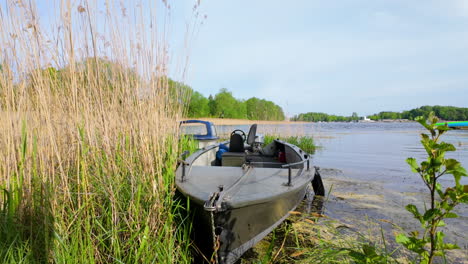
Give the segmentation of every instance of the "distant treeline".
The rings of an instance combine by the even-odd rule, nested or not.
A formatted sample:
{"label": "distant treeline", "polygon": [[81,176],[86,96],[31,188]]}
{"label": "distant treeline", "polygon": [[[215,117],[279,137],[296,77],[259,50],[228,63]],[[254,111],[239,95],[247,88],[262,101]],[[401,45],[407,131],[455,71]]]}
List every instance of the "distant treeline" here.
{"label": "distant treeline", "polygon": [[307,113],[302,113],[291,118],[292,121],[297,121],[316,122],[320,121],[327,122],[346,122],[355,121],[359,120],[359,117],[357,113],[353,112],[351,116],[347,116],[329,115],[324,113],[314,112],[309,112]]}
{"label": "distant treeline", "polygon": [[[229,118],[259,120],[285,120],[285,116],[281,107],[270,101],[253,97],[247,100],[236,99],[231,92],[223,88],[216,94],[207,98],[187,85],[163,76],[159,77],[158,83],[163,83],[167,82],[169,86],[170,95],[168,99],[176,101],[179,106],[185,109],[186,116],[189,118],[212,117],[219,118]],[[75,76],[82,78],[75,81],[78,83],[85,82],[85,77],[91,72],[101,69],[100,73],[100,85],[101,89],[111,92],[115,92],[116,86],[123,78],[127,78],[129,83],[135,83],[139,80],[140,82],[144,83],[134,70],[123,67],[116,63],[103,59],[97,58],[88,58],[76,65],[76,71],[81,72]],[[27,80],[34,80],[39,76],[45,76],[55,84],[50,87],[56,90],[55,92],[66,93],[68,87],[65,84],[68,77],[67,73],[69,69],[57,69],[51,67],[43,69],[39,69],[28,75]],[[2,77],[8,73],[0,63],[0,109],[5,107],[2,84],[4,83]],[[27,91],[31,93],[30,99],[35,102],[37,96],[32,87],[33,81],[30,81],[31,84],[27,85]],[[128,98],[116,98],[121,105]]]}
{"label": "distant treeline", "polygon": [[[468,108],[464,108],[449,106],[424,106],[407,111],[399,112],[384,111],[367,117],[372,120],[381,120],[385,119],[389,120],[404,119],[413,120],[419,116],[427,116],[432,110],[436,116],[443,120],[457,121],[468,120]],[[324,113],[312,112],[307,113],[303,113],[295,116],[290,120],[295,121],[318,122],[318,121],[331,122],[346,122],[355,121],[363,118],[358,116],[358,114],[354,112],[351,116],[345,116],[329,115]]]}
{"label": "distant treeline", "polygon": [[418,108],[407,111],[399,112],[394,112],[386,111],[375,114],[368,117],[373,120],[392,119],[406,119],[413,120],[419,116],[427,116],[432,110],[435,114],[435,115],[441,119],[446,120],[455,121],[468,120],[468,108],[464,108],[449,106],[423,106]]}
{"label": "distant treeline", "polygon": [[192,118],[208,117],[223,118],[247,119],[254,120],[285,120],[285,116],[281,107],[270,101],[253,97],[247,100],[236,99],[231,92],[224,88],[213,96],[211,95],[207,98],[187,85],[171,80],[169,81],[170,86],[176,88],[172,91],[176,91],[182,94],[181,98],[185,98],[185,102],[187,104],[187,117]]}

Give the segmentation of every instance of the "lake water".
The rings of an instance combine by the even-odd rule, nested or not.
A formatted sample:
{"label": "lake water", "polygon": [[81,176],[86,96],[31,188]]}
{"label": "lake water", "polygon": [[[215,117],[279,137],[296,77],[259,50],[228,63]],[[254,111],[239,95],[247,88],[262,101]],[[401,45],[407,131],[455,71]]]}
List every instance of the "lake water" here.
{"label": "lake water", "polygon": [[[421,187],[421,182],[417,175],[412,173],[406,162],[406,158],[415,157],[420,161],[426,157],[426,153],[420,142],[420,134],[426,131],[417,123],[389,123],[378,122],[374,123],[314,123],[283,125],[262,125],[258,127],[257,133],[284,135],[303,135],[312,136],[319,147],[313,157],[315,165],[324,168],[332,168],[340,170],[349,178],[371,181],[378,181],[384,184],[384,187],[401,191],[412,191]],[[468,168],[468,130],[452,130],[443,135],[442,140],[451,143],[457,148],[457,152],[449,152],[446,157],[455,158]],[[234,129],[239,128],[248,132],[249,125],[240,126],[217,126],[218,134],[226,135]],[[452,176],[441,177],[441,183],[448,186],[453,184]],[[461,182],[468,185],[468,178],[464,177]]]}
{"label": "lake water", "polygon": [[[417,158],[419,162],[425,159],[426,153],[420,142],[420,134],[425,131],[423,127],[417,123],[314,123],[283,125],[259,125],[257,133],[285,135],[305,135],[312,136],[319,148],[313,156],[313,164],[320,167],[325,186],[331,191],[325,205],[326,215],[344,221],[358,230],[365,230],[367,217],[379,220],[383,219],[399,226],[408,231],[420,228],[419,224],[403,207],[410,202],[422,209],[429,200],[428,191],[417,174],[412,173],[405,160],[409,157]],[[458,243],[462,248],[462,258],[468,256],[468,206],[460,205],[456,210],[460,218],[447,220],[448,227],[443,229],[447,236],[447,240]],[[456,147],[458,151],[448,153],[447,157],[455,158],[466,168],[468,168],[468,130],[452,130],[443,135],[442,140],[451,143]],[[218,134],[228,135],[233,129],[240,128],[248,133],[249,125],[242,126],[217,126]],[[439,180],[444,187],[453,186],[453,175],[445,175]],[[468,177],[464,177],[461,184],[468,184]]]}

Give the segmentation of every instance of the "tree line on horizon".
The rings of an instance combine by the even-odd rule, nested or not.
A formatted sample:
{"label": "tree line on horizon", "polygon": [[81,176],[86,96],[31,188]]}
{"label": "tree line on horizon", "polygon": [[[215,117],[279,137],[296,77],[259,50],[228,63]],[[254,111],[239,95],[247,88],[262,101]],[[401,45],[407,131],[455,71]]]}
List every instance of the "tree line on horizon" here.
{"label": "tree line on horizon", "polygon": [[[162,76],[159,81],[168,83],[171,95],[170,100],[178,100],[179,106],[186,108],[185,115],[189,118],[199,118],[206,117],[260,120],[285,120],[285,116],[282,108],[271,101],[254,97],[244,100],[235,98],[230,91],[224,88],[213,96],[211,95],[207,98],[187,85],[173,80],[171,78]],[[77,67],[86,74],[89,70],[93,71],[99,68],[106,69],[101,72],[110,73],[100,78],[102,89],[113,91],[113,83],[120,78],[128,78],[135,81],[141,77],[134,70],[123,67],[116,63],[100,58],[87,58],[81,62],[77,63]],[[55,87],[62,87],[65,92],[66,88],[60,83],[64,83],[64,79],[67,72],[65,68],[61,69],[57,69],[53,67],[48,67],[43,69],[39,69],[35,72],[27,75],[21,80],[31,83],[27,89],[32,89],[31,85],[33,80],[35,75],[43,75],[58,83]],[[0,94],[2,94],[2,82],[3,75],[11,74],[8,68],[5,72],[4,67],[0,63]],[[0,108],[4,105],[0,99]],[[120,102],[122,103],[125,99],[121,97]],[[28,91],[34,95],[34,91]]]}
{"label": "tree line on horizon", "polygon": [[[375,121],[382,120],[393,120],[402,119],[413,120],[420,116],[428,116],[430,112],[434,112],[437,117],[443,120],[452,121],[459,121],[468,120],[468,108],[448,106],[421,106],[421,107],[401,112],[384,111],[368,116],[368,118]],[[327,122],[347,122],[356,121],[360,119],[355,111],[351,116],[344,116],[332,115],[316,112],[300,113],[290,119],[293,121],[320,122],[318,121]]]}
{"label": "tree line on horizon", "polygon": [[256,120],[262,120],[281,121],[286,119],[282,108],[271,101],[254,97],[244,100],[235,98],[229,90],[225,88],[220,89],[218,93],[213,96],[211,94],[208,98],[204,96],[199,92],[194,90],[188,85],[169,79],[169,84],[173,91],[177,91],[181,95],[180,98],[184,98],[184,102],[186,105],[186,117],[191,118],[200,118],[204,117],[225,118],[243,119]]}
{"label": "tree line on horizon", "polygon": [[309,112],[307,113],[303,113],[296,115],[291,118],[291,121],[295,121],[316,122],[348,122],[355,121],[359,120],[359,115],[355,112],[353,112],[351,116],[330,115],[325,113],[317,112]]}
{"label": "tree line on horizon", "polygon": [[[277,120],[281,121],[286,119],[282,108],[271,101],[254,97],[244,100],[235,98],[229,90],[223,88],[216,94],[207,98],[200,93],[194,90],[189,86],[164,76],[175,96],[174,99],[179,100],[181,106],[186,107],[186,117],[191,118],[211,117],[220,118],[229,118],[259,120]],[[468,120],[468,108],[449,106],[424,106],[406,111],[398,112],[388,111],[384,111],[368,116],[370,120],[397,119],[404,119],[413,120],[419,116],[427,116],[432,110],[441,120],[456,121]],[[89,58],[78,64],[82,68],[90,67],[95,68],[97,63],[102,67],[111,69],[112,67],[114,72],[119,72],[100,78],[106,82],[102,84],[103,89],[113,90],[113,83],[120,78],[128,78],[135,80],[139,78],[138,74],[115,63],[102,59],[89,59]],[[351,116],[330,115],[318,112],[308,112],[299,114],[292,117],[290,121],[301,121],[316,122],[320,121],[329,122],[345,122],[356,121],[360,119],[357,113],[353,112]],[[49,75],[54,82],[61,82],[63,78],[64,69],[57,69],[50,67],[44,69],[40,69],[41,74]],[[4,68],[0,63],[0,78],[11,70]],[[2,91],[2,80],[0,82],[0,95]],[[5,104],[0,101],[0,107]],[[25,79],[34,79],[29,76]],[[120,99],[121,104],[125,99]]]}
{"label": "tree line on horizon", "polygon": [[430,112],[434,112],[437,117],[443,120],[452,121],[459,121],[468,120],[468,108],[457,107],[451,106],[424,106],[406,111],[398,112],[384,111],[374,115],[368,116],[369,119],[374,120],[393,119],[392,120],[398,119],[402,119],[415,120],[416,117],[423,116],[427,117]]}

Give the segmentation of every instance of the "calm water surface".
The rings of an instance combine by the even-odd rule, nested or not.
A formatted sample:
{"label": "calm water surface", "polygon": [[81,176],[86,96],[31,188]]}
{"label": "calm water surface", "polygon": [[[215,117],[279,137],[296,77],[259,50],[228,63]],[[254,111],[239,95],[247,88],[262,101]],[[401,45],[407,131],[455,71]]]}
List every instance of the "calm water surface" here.
{"label": "calm water surface", "polygon": [[[259,125],[257,133],[267,134],[290,135],[311,135],[319,148],[313,156],[314,165],[320,167],[326,188],[333,188],[331,195],[325,205],[327,215],[341,220],[354,226],[361,231],[366,229],[365,218],[370,217],[374,219],[386,219],[408,230],[419,229],[419,224],[403,207],[410,202],[422,209],[428,200],[427,190],[418,175],[412,172],[405,160],[409,157],[417,158],[418,163],[425,159],[426,153],[420,142],[420,134],[426,131],[417,123],[378,123],[316,123],[281,125]],[[449,241],[458,243],[464,252],[462,258],[468,255],[468,206],[460,205],[456,211],[461,218],[447,220],[448,227],[444,228]],[[468,168],[468,130],[452,130],[443,135],[442,140],[453,144],[457,148],[456,152],[447,153],[447,157],[455,158],[466,168]],[[243,126],[217,126],[218,134],[228,135],[233,129],[241,128],[248,133],[249,125]],[[454,185],[452,175],[446,175],[439,180],[445,188]],[[468,177],[464,177],[461,184],[468,184]]]}
{"label": "calm water surface", "polygon": [[[401,191],[413,191],[421,186],[421,182],[417,175],[411,172],[405,160],[409,157],[415,157],[419,161],[425,158],[426,153],[420,143],[420,134],[425,130],[417,123],[378,123],[318,123],[283,125],[259,125],[257,133],[287,135],[308,135],[313,137],[316,144],[320,147],[313,156],[315,165],[324,168],[332,168],[340,170],[348,177],[355,179],[383,182],[385,188],[389,188]],[[455,158],[468,168],[468,130],[451,130],[444,135],[442,140],[456,145],[457,151],[447,155],[447,157]],[[243,129],[247,134],[249,125],[242,126],[217,126],[218,133],[226,135],[235,128]],[[452,183],[451,174],[441,180],[444,185]],[[466,176],[463,180],[464,184],[468,184]]]}

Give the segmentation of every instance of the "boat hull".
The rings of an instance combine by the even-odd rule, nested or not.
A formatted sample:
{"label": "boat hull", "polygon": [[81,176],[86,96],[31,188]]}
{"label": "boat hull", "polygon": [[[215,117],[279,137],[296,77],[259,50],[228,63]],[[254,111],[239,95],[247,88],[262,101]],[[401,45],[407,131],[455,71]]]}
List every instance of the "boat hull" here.
{"label": "boat hull", "polygon": [[[214,249],[218,246],[217,253],[218,263],[223,264],[228,264],[233,263],[239,259],[245,251],[252,247],[272,231],[276,227],[288,217],[290,211],[295,209],[305,196],[309,183],[302,186],[297,186],[293,190],[282,195],[273,200],[260,203],[254,203],[237,208],[229,208],[224,211],[213,212],[205,211],[202,204],[192,204],[191,207],[195,206],[194,224],[194,240],[205,257],[200,259],[210,259],[215,251]],[[214,220],[214,225],[212,225],[212,216]],[[217,238],[220,243],[215,243]],[[215,233],[215,239],[213,239],[213,233]]]}
{"label": "boat hull", "polygon": [[295,209],[305,196],[307,189],[315,175],[316,169],[310,166],[310,160],[309,155],[296,146],[279,140],[275,140],[263,148],[261,152],[246,151],[244,156],[245,162],[240,166],[215,166],[212,161],[220,145],[208,146],[195,152],[185,160],[181,161],[176,173],[176,184],[178,191],[190,201],[190,211],[194,214],[192,219],[194,246],[202,257],[195,259],[196,263],[216,261],[216,263],[227,264],[233,263],[238,260],[245,251],[252,247],[289,216],[290,211]]}

